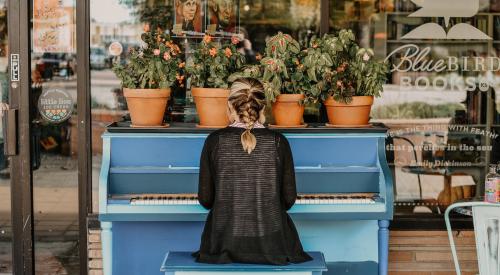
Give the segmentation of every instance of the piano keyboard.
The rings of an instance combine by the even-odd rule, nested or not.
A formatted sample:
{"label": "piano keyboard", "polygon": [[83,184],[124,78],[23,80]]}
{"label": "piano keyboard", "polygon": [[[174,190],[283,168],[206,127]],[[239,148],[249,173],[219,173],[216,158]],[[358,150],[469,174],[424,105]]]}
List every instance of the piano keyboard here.
{"label": "piano keyboard", "polygon": [[[364,193],[362,194],[298,194],[295,204],[300,205],[340,204],[375,204],[376,194],[370,193]],[[130,198],[130,204],[133,205],[198,205],[198,200],[196,194],[166,194],[162,195],[158,194],[152,195],[143,195]]]}

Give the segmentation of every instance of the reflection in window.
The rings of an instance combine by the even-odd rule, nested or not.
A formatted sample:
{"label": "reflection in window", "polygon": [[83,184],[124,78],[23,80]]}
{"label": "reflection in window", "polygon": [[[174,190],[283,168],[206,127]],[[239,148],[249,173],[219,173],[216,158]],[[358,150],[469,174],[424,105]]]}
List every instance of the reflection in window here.
{"label": "reflection in window", "polygon": [[[411,0],[375,0],[369,1],[337,0],[330,2],[330,27],[334,31],[344,28],[353,29],[361,46],[374,48],[376,57],[383,59],[387,58],[393,69],[383,96],[376,101],[371,115],[373,120],[386,123],[393,137],[393,143],[388,146],[389,155],[393,157],[397,213],[429,212],[440,213],[452,202],[481,195],[487,163],[498,163],[499,140],[497,136],[500,122],[497,104],[497,96],[500,70],[491,67],[480,70],[474,70],[473,58],[498,57],[500,43],[498,31],[500,22],[494,12],[498,11],[497,5],[484,1],[477,15],[470,18],[451,18],[451,26],[461,23],[471,25],[494,39],[492,40],[453,40],[405,39],[405,35],[423,24],[432,22],[444,26],[444,18],[408,17],[419,8]],[[420,69],[422,63],[445,59],[449,57],[459,58],[452,70]],[[486,78],[492,86],[481,89]],[[469,62],[463,61],[462,57],[469,57]]]}

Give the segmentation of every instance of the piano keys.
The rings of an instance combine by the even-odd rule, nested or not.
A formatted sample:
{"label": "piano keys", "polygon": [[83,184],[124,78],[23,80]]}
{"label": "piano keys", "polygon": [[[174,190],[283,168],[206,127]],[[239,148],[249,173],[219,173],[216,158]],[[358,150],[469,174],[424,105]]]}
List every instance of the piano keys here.
{"label": "piano keys", "polygon": [[[103,138],[103,157],[99,183],[99,217],[102,229],[103,259],[105,274],[160,274],[159,265],[167,251],[196,251],[199,247],[200,237],[208,211],[197,202],[198,172],[199,159],[204,141],[211,130],[194,128],[174,124],[169,129],[132,129],[128,127],[109,127]],[[289,140],[294,158],[298,196],[295,204],[288,212],[294,221],[306,251],[323,251],[329,268],[328,274],[387,274],[388,226],[393,214],[392,178],[385,157],[385,128],[379,127],[364,129],[337,129],[314,127],[315,128],[281,130]]]}
{"label": "piano keys", "polygon": [[[302,204],[326,204],[324,205],[333,204],[370,204],[375,203],[377,196],[376,194],[372,194],[366,193],[368,194],[298,194],[295,204],[299,205]],[[196,194],[145,194],[147,195],[133,196],[126,196],[112,198],[109,200],[128,200],[131,205],[198,205],[198,199]]]}

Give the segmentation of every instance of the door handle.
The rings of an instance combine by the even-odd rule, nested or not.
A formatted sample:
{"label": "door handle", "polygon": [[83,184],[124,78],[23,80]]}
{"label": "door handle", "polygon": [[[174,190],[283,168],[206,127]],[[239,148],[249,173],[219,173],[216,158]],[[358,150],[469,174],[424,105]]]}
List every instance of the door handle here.
{"label": "door handle", "polygon": [[18,154],[17,145],[17,119],[18,121],[17,109],[2,109],[3,128],[4,150],[4,156],[14,156]]}

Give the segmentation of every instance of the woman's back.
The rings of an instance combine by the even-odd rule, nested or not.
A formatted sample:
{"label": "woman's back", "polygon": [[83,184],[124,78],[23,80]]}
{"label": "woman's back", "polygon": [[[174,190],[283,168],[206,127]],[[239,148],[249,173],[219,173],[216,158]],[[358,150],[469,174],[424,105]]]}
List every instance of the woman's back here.
{"label": "woman's back", "polygon": [[230,230],[230,234],[234,236],[244,236],[249,237],[264,236],[280,230],[281,207],[280,203],[278,174],[280,160],[277,151],[279,139],[276,134],[266,129],[252,130],[257,140],[257,146],[251,154],[242,151],[240,138],[242,129],[238,128],[229,128],[225,131],[221,131],[218,138],[218,146],[214,156],[214,163],[216,167],[216,208],[215,217],[219,223],[217,230],[224,230],[223,224],[231,226],[225,230]]}
{"label": "woman's back", "polygon": [[307,261],[311,257],[304,253],[294,225],[286,212],[293,204],[296,197],[293,161],[287,140],[281,135],[265,128],[251,130],[257,141],[257,145],[250,155],[242,149],[240,137],[244,129],[233,127],[228,127],[210,134],[203,151],[200,175],[204,175],[200,180],[199,198],[202,205],[211,209],[202,238],[202,242],[198,261],[216,263],[241,262],[271,264],[283,264]]}
{"label": "woman's back", "polygon": [[200,171],[198,197],[199,201],[205,208],[210,209],[202,236],[200,251],[194,254],[199,262],[212,263],[226,263],[235,262],[269,264],[282,264],[303,262],[312,259],[303,250],[293,222],[286,212],[294,203],[296,198],[295,176],[292,156],[289,144],[283,135],[264,128],[264,115],[265,99],[262,85],[257,81],[250,79],[240,79],[233,83],[228,101],[228,112],[232,125],[210,134],[205,142],[200,161]]}

